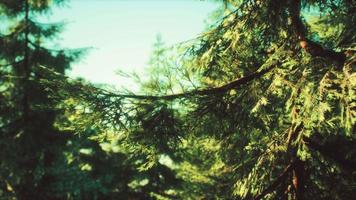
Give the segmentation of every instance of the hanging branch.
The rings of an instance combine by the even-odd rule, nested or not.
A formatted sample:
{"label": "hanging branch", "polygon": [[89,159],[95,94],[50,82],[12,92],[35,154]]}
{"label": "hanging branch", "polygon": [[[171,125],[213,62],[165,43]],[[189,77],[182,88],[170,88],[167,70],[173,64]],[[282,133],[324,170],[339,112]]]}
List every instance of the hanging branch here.
{"label": "hanging branch", "polygon": [[277,178],[264,190],[258,195],[254,197],[254,200],[259,200],[261,199],[268,194],[274,191],[276,187],[280,185],[288,176],[289,172],[291,172],[294,168],[296,163],[295,162],[291,162]]}
{"label": "hanging branch", "polygon": [[356,162],[351,160],[347,160],[339,156],[335,155],[332,154],[332,148],[319,144],[311,139],[304,136],[302,140],[305,145],[312,149],[317,151],[322,155],[330,159],[335,162],[343,168],[349,171],[355,171],[356,167]]}
{"label": "hanging branch", "polygon": [[24,60],[25,59],[21,59],[21,60],[10,63],[2,64],[0,64],[0,67],[15,66],[21,64]]}
{"label": "hanging branch", "polygon": [[301,48],[302,48],[311,55],[313,56],[317,56],[327,58],[334,60],[343,65],[345,61],[346,57],[346,56],[344,52],[337,52],[333,50],[325,48],[322,45],[307,38],[307,29],[301,19],[301,0],[291,0],[290,10],[291,18],[291,22],[294,29],[296,35],[299,41]]}
{"label": "hanging branch", "polygon": [[244,84],[246,84],[255,79],[259,78],[270,71],[277,66],[273,65],[263,70],[258,70],[255,72],[249,75],[245,76],[241,78],[219,87],[193,90],[188,92],[169,95],[161,95],[163,96],[155,95],[130,95],[110,93],[106,94],[107,96],[114,97],[119,97],[136,99],[157,100],[171,100],[184,97],[201,96],[219,94],[226,92],[230,90],[238,87]]}
{"label": "hanging branch", "polygon": [[[277,66],[277,64],[272,64],[272,65],[261,70],[257,70],[253,73],[245,76],[236,80],[219,87],[202,89],[198,89],[182,93],[173,94],[169,95],[147,95],[125,94],[119,94],[102,89],[93,87],[90,88],[98,92],[107,97],[127,98],[131,99],[150,100],[173,100],[179,98],[198,96],[213,95],[220,94],[248,83],[263,76],[264,75],[269,72]],[[51,72],[51,73],[66,79],[70,79],[65,76],[47,68],[43,66],[38,66],[42,69]]]}

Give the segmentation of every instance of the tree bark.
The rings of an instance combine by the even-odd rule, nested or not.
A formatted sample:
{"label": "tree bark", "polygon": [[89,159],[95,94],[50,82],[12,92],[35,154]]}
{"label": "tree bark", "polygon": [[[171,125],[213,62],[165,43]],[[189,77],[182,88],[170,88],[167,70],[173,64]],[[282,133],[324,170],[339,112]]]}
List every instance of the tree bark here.
{"label": "tree bark", "polygon": [[305,163],[299,159],[298,158],[295,162],[295,166],[293,169],[293,186],[295,193],[294,199],[297,200],[304,200],[304,196],[305,180],[305,171],[304,167]]}
{"label": "tree bark", "polygon": [[29,41],[29,0],[25,0],[24,4],[25,8],[25,28],[24,33],[25,37],[24,52],[23,71],[23,87],[22,85],[23,91],[22,103],[23,105],[23,118],[25,123],[29,122],[29,117],[30,107],[29,103],[28,86],[28,82],[30,73],[29,58],[29,47],[28,49]]}
{"label": "tree bark", "polygon": [[268,194],[275,190],[277,186],[278,186],[287,178],[289,173],[294,169],[296,163],[292,162],[293,163],[290,163],[278,177],[264,190],[258,195],[254,197],[254,200],[259,200],[263,198]]}
{"label": "tree bark", "polygon": [[306,51],[308,53],[313,56],[320,57],[328,58],[337,62],[342,65],[343,65],[346,59],[346,56],[344,52],[337,52],[326,48],[316,42],[311,40],[307,38],[307,29],[304,24],[302,20],[300,15],[301,9],[301,0],[291,0],[290,8],[291,22],[294,29],[295,34],[299,42],[300,47]]}

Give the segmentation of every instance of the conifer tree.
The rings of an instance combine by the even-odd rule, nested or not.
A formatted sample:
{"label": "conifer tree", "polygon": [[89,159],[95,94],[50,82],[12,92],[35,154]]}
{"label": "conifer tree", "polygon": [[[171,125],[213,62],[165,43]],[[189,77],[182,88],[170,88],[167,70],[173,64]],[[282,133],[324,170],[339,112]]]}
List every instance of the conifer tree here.
{"label": "conifer tree", "polygon": [[[52,1],[24,0],[0,0],[1,26],[0,45],[1,83],[0,114],[0,144],[1,148],[0,159],[0,197],[8,199],[61,199],[66,196],[68,191],[60,193],[57,186],[59,176],[64,174],[60,169],[66,161],[63,157],[63,151],[68,150],[67,143],[72,135],[67,132],[61,132],[54,126],[55,118],[62,112],[50,96],[46,87],[41,84],[42,77],[37,71],[41,65],[62,74],[69,68],[71,62],[75,61],[81,53],[79,50],[72,50],[54,49],[48,45],[56,36],[63,25],[42,23],[36,20],[41,16],[49,12],[52,5]],[[62,0],[53,1],[56,4],[61,4]]]}
{"label": "conifer tree", "polygon": [[[176,76],[182,78],[172,85],[171,73],[166,73],[145,84],[145,94],[120,93],[101,89],[89,84],[71,80],[52,70],[44,69],[40,73],[48,79],[46,84],[57,97],[74,99],[82,104],[74,110],[80,119],[93,118],[91,125],[111,129],[122,135],[121,144],[128,145],[132,155],[144,152],[146,158],[139,162],[143,171],[148,171],[158,165],[160,156],[172,159],[170,169],[176,172],[176,176],[186,182],[181,188],[176,187],[163,193],[165,198],[203,199],[352,199],[355,194],[356,165],[355,134],[355,38],[355,5],[352,1],[294,0],[279,1],[275,0],[224,0],[224,15],[218,23],[195,41],[176,66],[168,62]],[[163,179],[159,174],[157,180]],[[162,197],[154,194],[157,199]]]}
{"label": "conifer tree", "polygon": [[[121,148],[119,152],[113,151],[111,147],[119,137],[115,135],[112,140],[107,137],[100,142],[90,140],[90,136],[104,132],[110,136],[110,130],[104,130],[102,125],[94,126],[85,123],[92,123],[91,118],[75,120],[69,120],[76,115],[67,115],[63,107],[67,108],[80,106],[81,102],[59,97],[60,91],[54,91],[45,84],[56,80],[47,80],[42,70],[51,70],[55,73],[61,75],[69,68],[71,63],[79,58],[83,50],[56,49],[51,44],[61,30],[62,24],[52,24],[39,22],[40,17],[49,13],[52,6],[59,5],[64,1],[50,1],[24,0],[10,1],[2,0],[0,4],[1,18],[5,21],[0,37],[1,90],[0,109],[0,142],[2,149],[0,156],[0,198],[31,199],[127,199],[131,198],[150,199],[154,196],[162,196],[164,191],[175,186],[177,181],[171,171],[164,165],[157,162],[154,167],[147,170],[139,170],[146,167],[147,160],[145,152],[140,152],[136,149],[134,155],[129,155],[130,148]],[[74,124],[77,129],[70,129]],[[82,137],[74,134],[79,133]]]}

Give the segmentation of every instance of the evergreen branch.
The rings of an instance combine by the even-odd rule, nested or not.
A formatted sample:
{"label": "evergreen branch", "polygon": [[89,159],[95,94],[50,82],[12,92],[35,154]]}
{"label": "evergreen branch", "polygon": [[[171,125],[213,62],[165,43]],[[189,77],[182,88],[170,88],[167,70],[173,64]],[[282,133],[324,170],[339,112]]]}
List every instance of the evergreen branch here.
{"label": "evergreen branch", "polygon": [[[103,89],[95,88],[95,90],[108,97],[127,98],[131,99],[150,100],[173,100],[179,98],[184,98],[196,96],[214,95],[223,93],[248,83],[256,79],[261,77],[272,70],[278,65],[273,64],[268,67],[261,70],[259,69],[253,73],[243,77],[231,82],[219,87],[202,89],[198,89],[182,93],[173,94],[169,95],[147,95],[125,94],[119,94]],[[55,74],[55,75],[60,76],[66,79],[70,79],[69,77],[65,76],[54,71],[44,66],[38,66],[45,70]]]}
{"label": "evergreen branch", "polygon": [[[227,19],[234,14],[238,14],[238,12],[242,10],[246,5],[249,1],[243,1],[237,8],[230,12],[212,25],[208,28],[211,28],[215,30],[218,30],[223,28],[223,22]],[[192,38],[181,42],[179,42],[171,46],[171,47],[178,46],[184,44],[201,39],[203,39],[204,36],[206,36],[214,34],[214,31],[210,32],[211,31],[202,33],[197,37]],[[230,27],[234,25],[234,23],[231,23],[227,26]]]}
{"label": "evergreen branch", "polygon": [[294,28],[295,33],[299,41],[301,48],[305,50],[308,53],[313,56],[315,56],[327,58],[334,60],[340,63],[340,64],[344,64],[346,57],[345,52],[338,52],[324,47],[320,44],[307,38],[307,29],[303,22],[301,18],[301,0],[291,0],[290,11],[291,17],[291,21],[292,25]]}
{"label": "evergreen branch", "polygon": [[[60,53],[70,50],[78,50],[76,49],[56,49],[44,47],[31,41],[29,41],[29,44],[33,46],[35,48],[36,48],[47,51]],[[84,50],[88,48],[80,48],[80,49]]]}
{"label": "evergreen branch", "polygon": [[248,83],[251,81],[261,77],[265,74],[269,72],[274,68],[277,66],[273,65],[269,67],[262,70],[258,70],[252,74],[248,75],[236,80],[219,87],[193,90],[188,92],[168,95],[143,95],[117,94],[110,92],[105,94],[108,96],[113,97],[129,98],[136,99],[157,100],[174,100],[174,99],[187,97],[198,96],[212,95],[219,94],[223,93],[240,86]]}
{"label": "evergreen branch", "polygon": [[333,152],[334,152],[333,148],[327,147],[329,146],[322,145],[318,143],[307,137],[303,137],[303,139],[302,140],[305,145],[312,149],[317,151],[322,155],[330,159],[339,165],[343,168],[349,171],[355,171],[356,167],[356,162],[354,161],[345,159],[339,156],[332,153]]}
{"label": "evergreen branch", "polygon": [[254,197],[254,200],[259,200],[263,198],[266,195],[272,192],[276,187],[280,185],[282,181],[284,181],[287,177],[289,172],[291,172],[295,166],[295,162],[291,162],[277,178],[264,190],[258,195]]}
{"label": "evergreen branch", "polygon": [[24,60],[25,59],[21,59],[21,60],[10,63],[2,64],[0,64],[1,67],[13,66],[19,64],[21,64]]}

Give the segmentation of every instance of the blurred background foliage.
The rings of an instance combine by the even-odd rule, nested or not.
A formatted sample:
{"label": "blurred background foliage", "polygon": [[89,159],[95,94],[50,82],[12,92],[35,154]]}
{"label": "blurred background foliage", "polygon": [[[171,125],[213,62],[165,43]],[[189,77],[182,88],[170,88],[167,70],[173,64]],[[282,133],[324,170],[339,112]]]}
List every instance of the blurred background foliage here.
{"label": "blurred background foliage", "polygon": [[141,94],[134,94],[128,90],[116,91],[80,79],[74,80],[65,76],[65,71],[85,53],[86,49],[52,49],[49,44],[60,32],[63,24],[47,24],[36,21],[37,16],[50,13],[51,7],[63,4],[62,0],[0,0],[0,11],[4,24],[0,37],[0,147],[0,199],[242,199],[352,199],[356,193],[355,88],[355,5],[353,1],[345,0],[332,1],[316,0],[289,1],[223,0],[218,10],[212,14],[206,31],[197,38],[172,47],[167,47],[158,35],[145,77],[118,71],[119,75],[135,79],[141,86]]}

